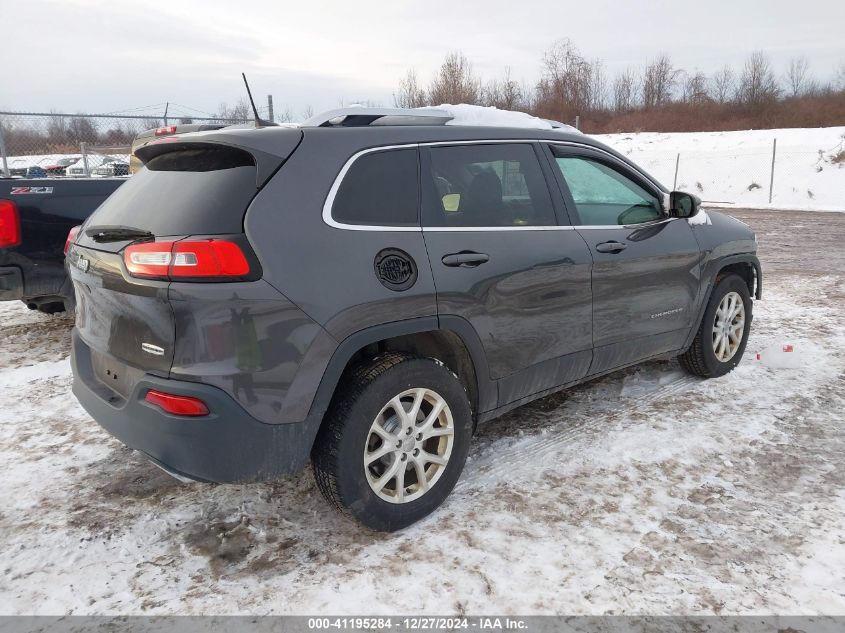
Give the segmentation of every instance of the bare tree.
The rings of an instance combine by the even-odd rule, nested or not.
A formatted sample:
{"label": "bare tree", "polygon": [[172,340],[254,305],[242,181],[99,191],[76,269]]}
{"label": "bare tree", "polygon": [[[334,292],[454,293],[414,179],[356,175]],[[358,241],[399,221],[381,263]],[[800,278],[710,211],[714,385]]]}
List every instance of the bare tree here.
{"label": "bare tree", "polygon": [[663,105],[671,101],[673,91],[677,82],[679,71],[674,68],[668,55],[664,53],[648,64],[644,70],[642,82],[642,99],[644,107],[649,108]]}
{"label": "bare tree", "polygon": [[67,129],[67,138],[69,142],[76,144],[83,142],[96,142],[98,138],[98,134],[96,129],[89,118],[81,117],[71,117]]}
{"label": "bare tree", "polygon": [[683,73],[682,93],[682,101],[687,104],[698,105],[708,102],[710,99],[708,92],[707,79],[706,75],[700,71],[696,71],[691,74],[687,73]]}
{"label": "bare tree", "polygon": [[437,74],[430,84],[428,92],[428,101],[433,105],[449,103],[456,104],[461,103],[478,104],[481,91],[480,81],[476,77],[468,59],[461,52],[452,52],[447,55]]}
{"label": "bare tree", "polygon": [[524,92],[522,87],[512,76],[510,67],[506,67],[501,78],[492,80],[482,88],[481,101],[483,105],[492,106],[502,109],[509,110],[519,110],[525,108]]}
{"label": "bare tree", "polygon": [[752,108],[757,108],[778,98],[780,91],[777,81],[768,58],[762,51],[754,51],[745,63],[739,82],[737,90],[737,97],[739,102]]}
{"label": "bare tree", "polygon": [[590,78],[591,82],[590,89],[590,109],[595,110],[603,110],[607,107],[608,93],[608,81],[604,66],[601,60],[596,59],[591,62],[591,69]]}
{"label": "bare tree", "polygon": [[219,105],[215,117],[224,120],[235,120],[245,121],[253,119],[253,114],[251,106],[249,102],[246,98],[241,98],[235,105],[231,106],[224,102]]}
{"label": "bare tree", "polygon": [[836,72],[836,78],[835,80],[837,88],[841,90],[845,90],[845,60],[842,60],[839,65]]}
{"label": "bare tree", "polygon": [[807,58],[803,56],[791,58],[785,75],[787,87],[792,97],[797,97],[808,93],[813,83],[812,79],[808,76],[809,64]]}
{"label": "bare tree", "polygon": [[305,120],[309,119],[314,116],[314,112],[313,108],[310,104],[305,107],[301,114],[303,120]]}
{"label": "bare tree", "polygon": [[616,75],[612,86],[613,100],[613,110],[617,113],[623,113],[633,110],[636,104],[637,83],[638,79],[636,74],[632,69],[628,69],[623,72]]}
{"label": "bare tree", "polygon": [[283,111],[275,113],[276,118],[279,123],[289,123],[293,121],[292,113],[289,106],[287,104]]}
{"label": "bare tree", "polygon": [[732,98],[735,92],[735,75],[730,66],[726,65],[715,73],[711,79],[711,95],[716,102],[722,104],[728,103]]}
{"label": "bare tree", "polygon": [[595,70],[590,62],[584,59],[576,47],[566,38],[555,43],[552,48],[546,51],[543,56],[544,73],[536,88],[536,108],[546,115],[559,120],[569,120],[590,110],[594,105]]}
{"label": "bare tree", "polygon": [[68,126],[66,118],[61,116],[53,115],[48,119],[47,134],[52,143],[62,143],[66,142],[68,134]]}
{"label": "bare tree", "polygon": [[400,79],[398,91],[393,96],[395,107],[406,108],[414,108],[426,105],[426,95],[424,90],[419,86],[414,69],[409,69],[404,77]]}

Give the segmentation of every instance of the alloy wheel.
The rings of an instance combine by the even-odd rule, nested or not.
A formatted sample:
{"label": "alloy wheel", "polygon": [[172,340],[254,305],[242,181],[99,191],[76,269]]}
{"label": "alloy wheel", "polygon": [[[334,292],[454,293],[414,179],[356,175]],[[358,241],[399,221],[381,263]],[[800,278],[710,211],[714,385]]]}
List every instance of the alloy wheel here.
{"label": "alloy wheel", "polygon": [[714,354],[719,361],[724,363],[729,361],[737,352],[742,342],[745,324],[745,311],[742,299],[737,292],[729,292],[722,299],[715,314],[712,332],[712,343]]}
{"label": "alloy wheel", "polygon": [[433,390],[424,388],[413,388],[396,395],[381,409],[371,425],[364,451],[364,468],[368,483],[379,498],[392,503],[408,503],[424,495],[444,473],[452,452],[455,428],[451,411],[445,399]]}

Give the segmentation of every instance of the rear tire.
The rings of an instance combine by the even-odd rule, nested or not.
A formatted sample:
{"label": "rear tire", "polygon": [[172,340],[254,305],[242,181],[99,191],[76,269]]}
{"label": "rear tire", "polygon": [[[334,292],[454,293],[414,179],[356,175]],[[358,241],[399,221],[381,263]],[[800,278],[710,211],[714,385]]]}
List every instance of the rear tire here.
{"label": "rear tire", "polygon": [[393,352],[380,356],[345,373],[343,390],[334,398],[312,449],[312,464],[318,488],[329,502],[367,527],[379,531],[395,531],[418,521],[438,508],[450,493],[462,472],[468,452],[472,430],[472,414],[466,391],[456,376],[439,361]]}
{"label": "rear tire", "polygon": [[745,351],[752,319],[752,302],[747,284],[742,278],[733,273],[718,280],[712,292],[698,331],[689,349],[678,357],[681,366],[691,374],[707,378],[722,376],[733,370],[739,363]]}

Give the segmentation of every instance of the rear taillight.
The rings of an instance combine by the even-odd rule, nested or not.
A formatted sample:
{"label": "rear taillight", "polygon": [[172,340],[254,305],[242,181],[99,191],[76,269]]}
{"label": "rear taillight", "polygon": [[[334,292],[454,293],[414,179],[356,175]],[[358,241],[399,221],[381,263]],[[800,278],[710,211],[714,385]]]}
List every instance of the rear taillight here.
{"label": "rear taillight", "polygon": [[79,232],[81,228],[81,225],[79,225],[71,228],[66,239],[64,247],[64,255],[67,255],[71,245],[75,242]]}
{"label": "rear taillight", "polygon": [[162,136],[175,134],[177,129],[175,125],[173,126],[168,126],[156,128],[154,134],[156,136]]}
{"label": "rear taillight", "polygon": [[200,399],[188,396],[175,395],[155,390],[149,390],[145,396],[145,401],[160,408],[167,413],[182,416],[204,416],[209,414],[209,410],[206,404]]}
{"label": "rear taillight", "polygon": [[166,241],[141,243],[128,246],[124,252],[124,261],[129,274],[136,277],[156,278],[176,280],[194,278],[208,280],[231,280],[244,277],[250,274],[250,267],[246,257],[237,243],[223,239],[212,239],[194,240],[190,239],[179,241]]}
{"label": "rear taillight", "polygon": [[21,240],[20,220],[17,205],[9,200],[0,200],[0,248],[14,247],[20,244]]}

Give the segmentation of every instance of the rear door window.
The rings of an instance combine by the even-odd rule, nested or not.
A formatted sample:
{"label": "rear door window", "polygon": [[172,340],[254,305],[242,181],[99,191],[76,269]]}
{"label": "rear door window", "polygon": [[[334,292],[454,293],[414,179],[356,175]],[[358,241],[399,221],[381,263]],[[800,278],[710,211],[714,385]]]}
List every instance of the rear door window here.
{"label": "rear door window", "polygon": [[340,224],[371,226],[395,226],[399,227],[418,226],[419,197],[417,148],[401,149],[370,152],[356,159],[343,177],[332,204],[332,218]]}
{"label": "rear door window", "polygon": [[509,143],[505,144],[470,144],[429,148],[430,164],[423,177],[427,192],[424,208],[424,222],[425,226],[458,227],[496,227],[553,226],[557,223],[548,188],[532,144]]}

